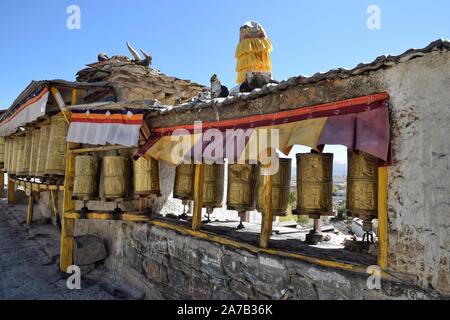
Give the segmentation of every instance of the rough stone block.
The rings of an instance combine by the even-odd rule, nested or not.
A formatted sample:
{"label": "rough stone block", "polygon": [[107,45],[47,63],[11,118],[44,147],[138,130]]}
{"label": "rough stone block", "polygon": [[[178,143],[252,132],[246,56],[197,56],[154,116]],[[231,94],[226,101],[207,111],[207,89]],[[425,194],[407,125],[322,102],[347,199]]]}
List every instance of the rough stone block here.
{"label": "rough stone block", "polygon": [[79,266],[84,266],[96,263],[101,261],[107,258],[107,251],[104,243],[102,239],[96,236],[90,235],[86,235],[82,236],[74,237],[74,263]]}

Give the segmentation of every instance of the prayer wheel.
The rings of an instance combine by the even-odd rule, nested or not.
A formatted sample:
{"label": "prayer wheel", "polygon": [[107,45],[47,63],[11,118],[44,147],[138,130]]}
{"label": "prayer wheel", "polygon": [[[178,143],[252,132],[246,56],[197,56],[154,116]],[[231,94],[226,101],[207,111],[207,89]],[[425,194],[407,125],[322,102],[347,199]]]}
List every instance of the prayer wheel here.
{"label": "prayer wheel", "polygon": [[[286,216],[288,212],[289,198],[290,194],[291,174],[291,159],[279,159],[279,169],[277,173],[272,176],[272,200],[273,216]],[[261,166],[258,166],[257,175],[257,193],[256,200],[257,210],[263,213],[263,187],[261,171]]]}
{"label": "prayer wheel", "polygon": [[29,174],[30,158],[31,154],[31,150],[32,136],[31,131],[27,131],[24,142],[23,156],[18,159],[17,175],[20,176],[28,176]]}
{"label": "prayer wheel", "polygon": [[176,168],[173,196],[173,197],[182,200],[194,200],[194,186],[195,164],[179,164]]}
{"label": "prayer wheel", "polygon": [[9,163],[10,147],[10,139],[7,137],[5,137],[5,145],[4,162],[4,168],[3,166],[4,172],[9,172],[8,170]]}
{"label": "prayer wheel", "polygon": [[50,125],[42,125],[40,130],[40,134],[38,151],[36,167],[36,176],[39,177],[43,177],[45,174],[45,167],[47,160],[48,145],[50,136]]}
{"label": "prayer wheel", "polygon": [[[203,200],[201,205],[211,211],[215,208],[222,207],[223,194],[224,190],[224,164],[205,164],[204,169]],[[195,164],[181,164],[176,169],[174,188],[174,197],[183,200],[194,200],[194,186]]]}
{"label": "prayer wheel", "polygon": [[29,175],[31,176],[35,176],[36,174],[37,165],[39,149],[40,135],[40,130],[38,129],[34,129],[33,131],[32,129],[31,149],[29,167]]}
{"label": "prayer wheel", "polygon": [[99,161],[95,156],[87,155],[84,155],[75,157],[75,169],[74,178],[73,197],[76,199],[86,201],[90,200],[96,197],[97,193],[98,179],[99,165]]}
{"label": "prayer wheel", "polygon": [[241,212],[250,211],[255,209],[255,194],[256,172],[256,165],[246,164],[228,164],[228,182],[227,205],[228,210],[235,210]]}
{"label": "prayer wheel", "polygon": [[378,159],[364,152],[356,152],[348,151],[348,159],[347,198],[346,202],[347,210],[353,217],[360,217],[363,219],[370,219],[377,218],[378,214],[378,202],[377,198],[378,190]]}
{"label": "prayer wheel", "polygon": [[11,142],[11,152],[9,168],[10,172],[8,172],[12,175],[15,175],[16,171],[17,163],[18,142],[17,137],[12,137]]}
{"label": "prayer wheel", "polygon": [[135,195],[153,195],[151,194],[160,195],[159,169],[159,162],[153,158],[148,160],[143,157],[133,162],[134,170],[134,191]]}
{"label": "prayer wheel", "polygon": [[68,125],[63,115],[59,114],[51,118],[50,132],[50,136],[48,146],[47,156],[45,168],[45,175],[52,175],[61,176],[65,175],[66,155],[67,149],[66,140],[68,129]]}
{"label": "prayer wheel", "polygon": [[214,208],[218,208],[222,207],[223,203],[224,185],[224,164],[212,164],[210,165],[205,165],[204,177],[203,200],[203,207],[207,208],[208,213],[212,211]]}
{"label": "prayer wheel", "polygon": [[23,166],[24,161],[25,141],[25,136],[19,136],[21,137],[16,137],[17,143],[16,155],[15,160],[14,167],[14,171],[17,176],[21,176],[21,170]]}
{"label": "prayer wheel", "polygon": [[118,201],[126,197],[127,193],[127,166],[128,158],[121,156],[105,156],[103,159],[104,191],[104,197],[108,200],[114,200]]}
{"label": "prayer wheel", "polygon": [[334,216],[332,203],[333,173],[333,154],[310,153],[312,154],[297,154],[297,185],[298,197],[296,214],[301,215],[307,215],[316,220],[321,216]]}
{"label": "prayer wheel", "polygon": [[0,137],[0,168],[4,168],[5,160],[5,153],[6,145],[5,147],[6,142],[5,137]]}

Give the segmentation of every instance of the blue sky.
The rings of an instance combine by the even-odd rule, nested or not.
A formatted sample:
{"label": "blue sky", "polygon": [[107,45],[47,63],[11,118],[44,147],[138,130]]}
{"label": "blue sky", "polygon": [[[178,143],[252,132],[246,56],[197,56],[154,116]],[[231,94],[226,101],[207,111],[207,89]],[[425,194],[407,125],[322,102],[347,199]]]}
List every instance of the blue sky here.
{"label": "blue sky", "polygon": [[[274,46],[272,57],[274,77],[279,80],[300,74],[308,75],[338,67],[353,67],[361,62],[368,62],[384,53],[399,54],[412,47],[422,47],[439,38],[450,38],[450,0],[411,1],[403,0],[342,0],[338,1],[320,0],[313,1],[291,0],[266,1],[240,0],[188,0],[184,1],[166,0],[162,1],[114,0],[45,0],[37,1],[0,0],[0,108],[7,108],[31,80],[64,78],[73,81],[76,72],[87,63],[96,61],[97,53],[102,50],[110,55],[128,54],[124,41],[130,41],[136,48],[140,47],[152,54],[154,67],[167,74],[207,84],[212,73],[217,73],[224,84],[234,86],[235,71],[234,49],[237,43],[240,24],[248,20],[256,20],[262,23]],[[74,4],[81,8],[81,30],[70,30],[66,27],[67,7]],[[377,5],[381,10],[381,30],[369,30],[365,24],[369,16],[366,11],[369,5]]]}

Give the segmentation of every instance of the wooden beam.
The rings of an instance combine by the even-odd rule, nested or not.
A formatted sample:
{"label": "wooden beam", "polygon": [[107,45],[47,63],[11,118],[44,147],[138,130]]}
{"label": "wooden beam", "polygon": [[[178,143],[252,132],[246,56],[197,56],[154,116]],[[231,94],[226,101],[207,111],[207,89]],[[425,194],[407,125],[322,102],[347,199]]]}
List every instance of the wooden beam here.
{"label": "wooden beam", "polygon": [[74,88],[73,90],[72,88],[71,95],[71,104],[72,106],[77,104],[77,100],[78,90]]}
{"label": "wooden beam", "polygon": [[200,230],[201,226],[202,211],[203,203],[203,199],[204,177],[204,168],[205,164],[195,164],[194,189],[194,208],[192,220],[192,230]]}
{"label": "wooden beam", "polygon": [[[66,272],[68,267],[73,264],[73,247],[74,227],[75,223],[74,219],[68,218],[63,214],[61,221],[60,257],[60,269],[62,272]],[[71,211],[76,209],[76,204],[72,197],[74,180],[75,160],[75,156],[73,153],[67,152],[66,165],[63,200],[63,212]],[[69,152],[74,146],[74,144],[68,142],[67,147]]]}
{"label": "wooden beam", "polygon": [[26,222],[28,226],[31,226],[33,221],[33,217],[34,201],[33,193],[31,192],[29,196],[28,206],[27,211],[27,217]]}
{"label": "wooden beam", "polygon": [[3,198],[4,196],[4,186],[5,188],[4,184],[5,180],[4,179],[5,174],[4,172],[0,170],[0,187],[1,185],[0,192],[0,198]]}
{"label": "wooden beam", "polygon": [[126,149],[130,149],[130,147],[124,146],[102,146],[98,147],[86,148],[76,149],[70,150],[69,153],[76,154],[88,153],[93,152],[101,152],[119,150]]}
{"label": "wooden beam", "polygon": [[378,264],[382,270],[387,270],[388,266],[388,167],[380,167],[378,171],[378,237],[379,241],[378,248]]}
{"label": "wooden beam", "polygon": [[[145,214],[141,214],[134,212],[123,212],[121,216],[120,220],[124,221],[133,222],[146,222],[150,221],[150,217]],[[114,215],[110,212],[89,212],[86,217],[86,219],[93,220],[112,220]],[[71,219],[82,219],[80,213],[75,211],[69,211],[64,214],[65,217]]]}
{"label": "wooden beam", "polygon": [[268,248],[270,239],[272,232],[273,217],[272,198],[272,175],[262,175],[263,183],[263,210],[261,230],[260,239],[260,248]]}
{"label": "wooden beam", "polygon": [[55,218],[56,217],[58,216],[57,203],[57,193],[56,195],[55,190],[50,190],[51,199],[52,203],[52,207]]}
{"label": "wooden beam", "polygon": [[65,103],[59,91],[56,87],[51,87],[50,90],[57,104],[67,123],[70,123],[70,121],[66,113],[67,113],[67,108]]}
{"label": "wooden beam", "polygon": [[14,203],[15,197],[15,182],[12,178],[8,178],[7,198],[7,203],[10,205]]}

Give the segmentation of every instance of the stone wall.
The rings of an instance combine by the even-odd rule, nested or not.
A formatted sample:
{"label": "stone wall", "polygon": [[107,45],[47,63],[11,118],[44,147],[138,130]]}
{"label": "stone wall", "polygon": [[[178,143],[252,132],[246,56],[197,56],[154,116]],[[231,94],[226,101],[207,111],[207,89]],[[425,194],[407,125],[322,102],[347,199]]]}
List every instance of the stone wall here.
{"label": "stone wall", "polygon": [[[450,145],[448,141],[450,122],[450,54],[448,50],[438,50],[376,70],[348,78],[291,88],[285,93],[275,95],[287,98],[286,106],[294,104],[294,98],[308,93],[306,98],[317,103],[329,101],[331,97],[325,93],[335,92],[331,96],[336,99],[385,91],[391,95],[390,106],[392,136],[393,166],[389,168],[389,272],[404,280],[404,284],[383,283],[382,291],[368,291],[366,285],[366,276],[318,267],[311,264],[291,260],[250,254],[147,225],[141,225],[116,222],[77,221],[78,233],[95,233],[107,240],[110,256],[107,261],[108,267],[123,274],[146,292],[148,298],[271,298],[310,299],[341,298],[345,299],[378,298],[422,298],[437,297],[436,292],[446,295],[450,294],[450,170]],[[274,97],[266,96],[247,103],[250,107],[261,108],[265,101],[277,101]],[[162,174],[163,192],[168,193],[174,176]],[[220,111],[226,114],[226,108],[235,109],[233,104]],[[268,109],[274,104],[267,103]]]}

